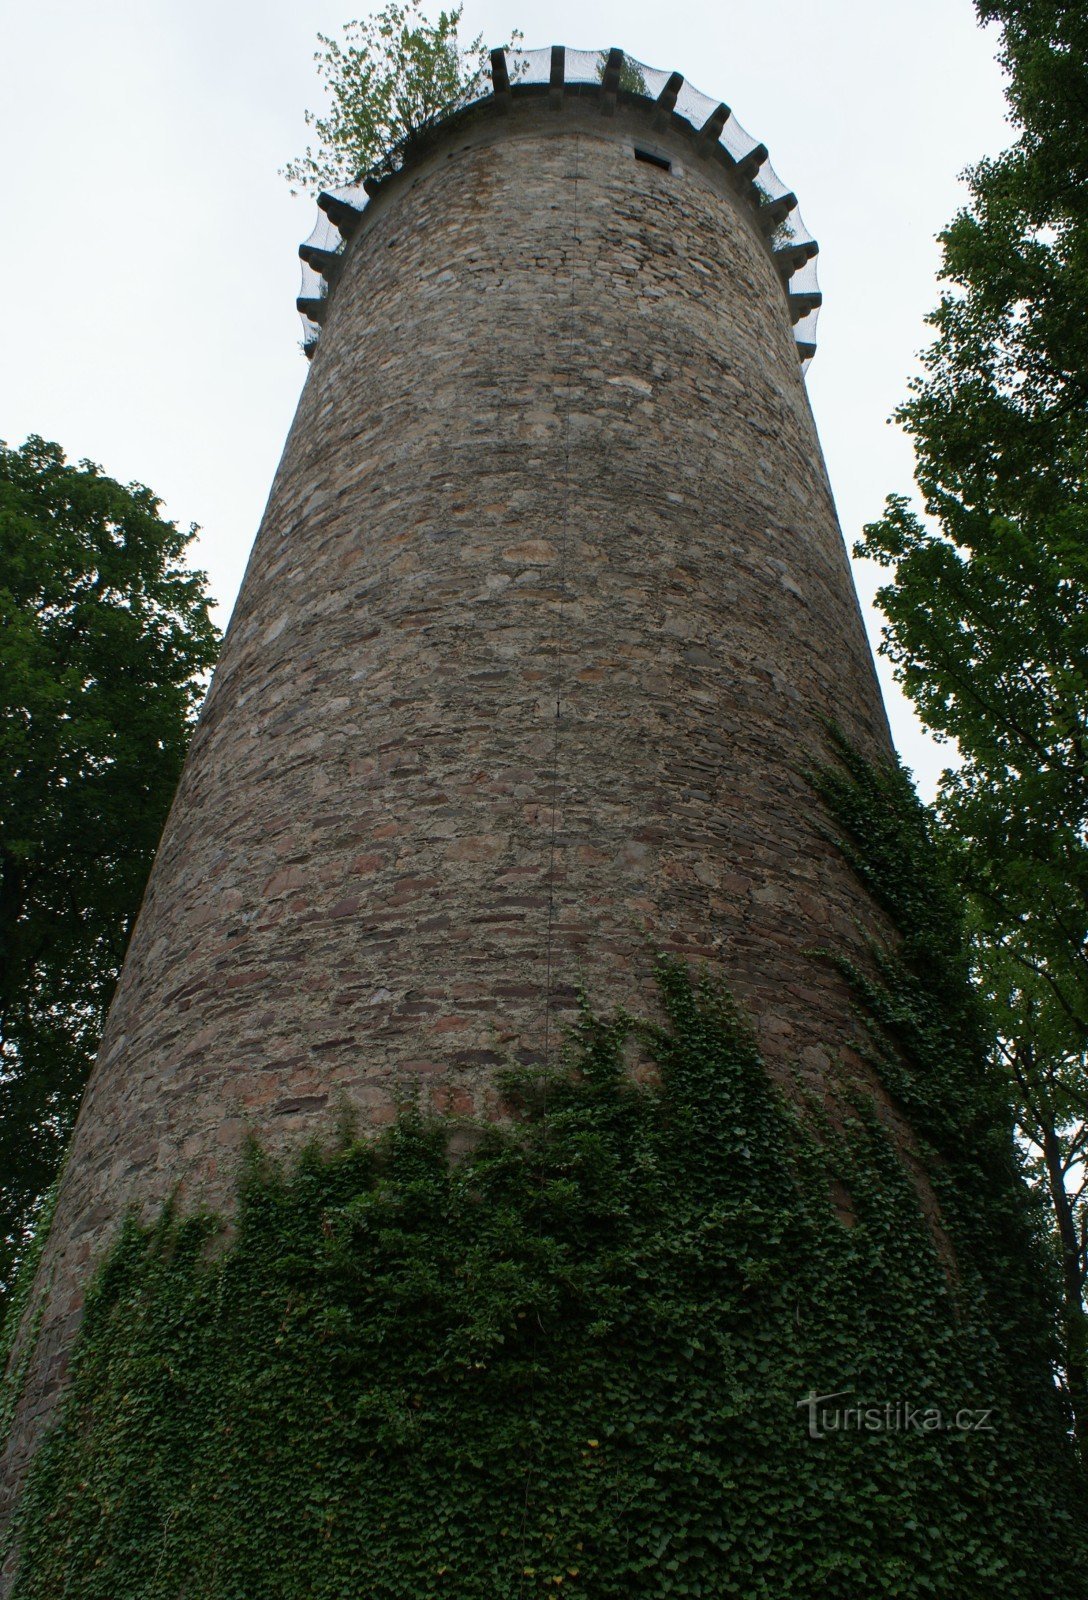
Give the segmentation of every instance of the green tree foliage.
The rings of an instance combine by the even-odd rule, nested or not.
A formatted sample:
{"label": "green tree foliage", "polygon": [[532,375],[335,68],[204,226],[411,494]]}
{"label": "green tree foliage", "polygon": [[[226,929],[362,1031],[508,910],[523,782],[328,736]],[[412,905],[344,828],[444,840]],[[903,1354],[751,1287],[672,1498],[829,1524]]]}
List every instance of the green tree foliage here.
{"label": "green tree foliage", "polygon": [[970,905],[979,981],[990,1005],[1040,1182],[1049,1192],[1065,1282],[1066,1370],[1083,1435],[1088,1431],[1088,1378],[1084,1360],[1085,1212],[1082,1167],[1088,1144],[1088,387],[1088,9],[1064,0],[977,0],[981,20],[1000,22],[1015,143],[968,172],[969,202],[942,235],[944,292],[930,320],[937,334],[899,418],[914,440],[925,521],[897,494],[857,548],[894,574],[877,597],[888,619],[883,648],[927,727],[958,746],[961,764],[943,776],[937,804]]}
{"label": "green tree foliage", "polygon": [[316,147],[308,147],[302,157],[287,164],[282,173],[295,188],[315,192],[356,182],[369,172],[394,169],[402,158],[405,147],[453,111],[485,92],[490,80],[489,58],[480,35],[463,48],[457,39],[463,6],[442,12],[433,26],[423,16],[420,0],[394,1],[372,17],[346,23],[343,41],[321,34],[315,60],[328,89],[329,105],[324,116],[307,111],[306,122],[318,137]]}
{"label": "green tree foliage", "polygon": [[130,930],[172,795],[217,642],[203,576],[183,560],[191,536],[158,516],[158,502],[147,488],[121,486],[88,462],[69,466],[59,446],[32,437],[17,451],[0,446],[0,1282],[6,1285],[34,1221],[36,1205],[53,1178],[93,1056]]}

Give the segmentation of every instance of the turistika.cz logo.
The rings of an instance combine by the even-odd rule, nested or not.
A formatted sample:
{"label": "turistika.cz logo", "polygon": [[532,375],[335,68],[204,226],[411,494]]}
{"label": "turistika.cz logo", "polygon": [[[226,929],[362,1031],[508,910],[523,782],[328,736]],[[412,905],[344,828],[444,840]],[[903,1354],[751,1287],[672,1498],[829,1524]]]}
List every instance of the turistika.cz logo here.
{"label": "turistika.cz logo", "polygon": [[887,1433],[919,1432],[984,1433],[996,1431],[993,1408],[959,1408],[948,1410],[934,1405],[916,1404],[904,1400],[880,1402],[870,1405],[843,1403],[853,1391],[844,1390],[821,1395],[813,1391],[797,1403],[797,1408],[807,1410],[808,1437],[818,1440],[830,1434],[850,1432]]}

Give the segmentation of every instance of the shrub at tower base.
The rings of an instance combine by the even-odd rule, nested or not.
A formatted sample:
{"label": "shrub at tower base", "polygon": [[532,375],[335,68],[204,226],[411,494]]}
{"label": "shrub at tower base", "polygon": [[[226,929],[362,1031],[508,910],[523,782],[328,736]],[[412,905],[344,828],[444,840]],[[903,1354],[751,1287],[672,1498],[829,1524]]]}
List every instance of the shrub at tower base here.
{"label": "shrub at tower base", "polygon": [[[897,1050],[897,1094],[916,1127],[951,1249],[937,1246],[902,1158],[874,1115],[796,1115],[770,1085],[746,1027],[720,991],[661,964],[662,1023],[584,1017],[563,1072],[513,1085],[514,1122],[481,1131],[472,1155],[451,1163],[444,1127],[405,1110],[379,1143],[305,1155],[287,1171],[251,1154],[230,1242],[213,1247],[216,1219],[165,1214],[151,1228],[128,1224],[90,1294],[62,1418],[39,1450],[20,1518],[18,1596],[213,1600],[532,1596],[833,1596],[1046,1597],[1086,1594],[1082,1500],[1049,1373],[1048,1274],[1016,1167],[999,1090],[984,1070],[948,906],[902,851],[925,832],[896,782],[859,774],[828,782],[860,869],[893,911],[925,906],[925,918],[864,982],[873,1042]],[[657,1064],[649,1087],[631,1081],[630,1050]]]}

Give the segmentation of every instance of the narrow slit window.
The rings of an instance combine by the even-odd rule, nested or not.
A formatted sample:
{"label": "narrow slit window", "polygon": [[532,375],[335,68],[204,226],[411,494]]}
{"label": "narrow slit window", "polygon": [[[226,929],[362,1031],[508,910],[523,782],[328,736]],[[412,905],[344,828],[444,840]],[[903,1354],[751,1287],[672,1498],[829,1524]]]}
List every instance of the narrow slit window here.
{"label": "narrow slit window", "polygon": [[635,159],[666,171],[671,171],[671,160],[647,150],[636,147],[634,151]]}

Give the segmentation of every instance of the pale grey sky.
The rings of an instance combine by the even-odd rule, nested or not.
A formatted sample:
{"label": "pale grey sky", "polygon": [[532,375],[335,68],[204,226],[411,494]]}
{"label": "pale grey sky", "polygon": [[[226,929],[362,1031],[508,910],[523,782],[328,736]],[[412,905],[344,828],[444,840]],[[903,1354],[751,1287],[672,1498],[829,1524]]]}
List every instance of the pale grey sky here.
{"label": "pale grey sky", "polygon": [[[320,99],[312,59],[317,31],[334,32],[352,14],[351,0],[6,0],[0,25],[0,146],[3,150],[1,298],[8,314],[0,386],[0,436],[17,445],[30,431],[58,440],[72,458],[91,457],[115,478],[144,481],[163,498],[168,516],[203,526],[198,550],[226,621],[306,371],[294,308],[299,272],[296,250],[315,218],[311,201],[292,198],[276,170],[305,144],[303,110]],[[879,510],[886,492],[912,487],[910,444],[886,419],[901,398],[926,334],[922,319],[935,302],[936,234],[960,203],[962,167],[1009,142],[994,33],[978,30],[970,0],[783,0],[645,3],[466,0],[464,36],[499,41],[520,26],[527,46],[620,47],[653,66],[679,70],[702,91],[728,102],[749,132],[767,144],[779,175],[798,193],[805,221],[821,243],[820,274],[825,300],[809,387],[848,544]],[[923,737],[880,665],[897,744],[928,795],[945,756]],[[875,587],[873,574],[857,571],[863,603]]]}

